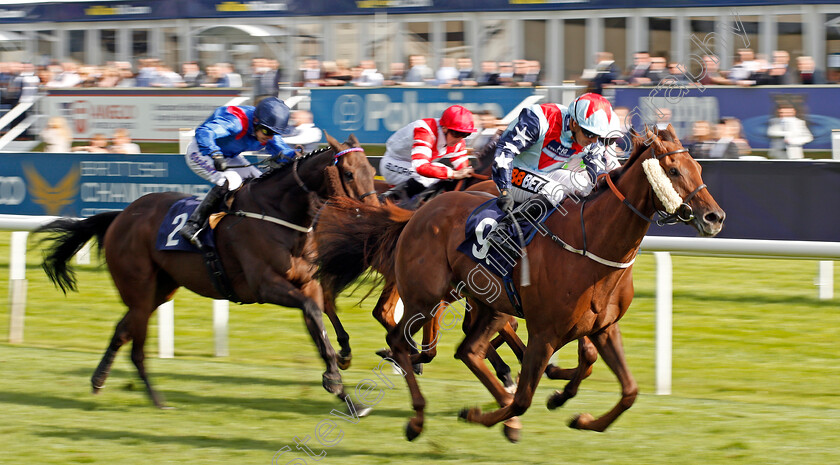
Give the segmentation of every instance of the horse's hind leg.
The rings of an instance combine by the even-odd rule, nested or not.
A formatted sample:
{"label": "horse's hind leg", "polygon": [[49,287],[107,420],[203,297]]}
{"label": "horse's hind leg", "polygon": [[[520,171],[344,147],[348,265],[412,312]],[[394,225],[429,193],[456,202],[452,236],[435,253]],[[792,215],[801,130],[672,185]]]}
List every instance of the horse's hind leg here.
{"label": "horse's hind leg", "polygon": [[[467,329],[467,335],[456,351],[455,357],[463,361],[467,366],[495,398],[500,407],[505,407],[512,402],[513,397],[490,371],[484,361],[490,346],[490,336],[499,331],[501,327],[507,324],[507,316],[500,315],[488,308],[479,308],[471,313],[475,314]],[[521,425],[518,418],[514,417],[507,420],[505,426],[505,436],[512,442],[518,442]],[[462,418],[466,417],[468,411],[464,410],[460,413]]]}
{"label": "horse's hind leg", "polygon": [[582,381],[591,374],[593,365],[597,359],[597,351],[593,343],[587,337],[583,337],[578,340],[578,367],[574,369],[561,370],[558,366],[556,371],[571,372],[570,378],[553,378],[549,373],[549,369],[545,370],[548,377],[552,379],[570,379],[562,392],[557,391],[547,400],[547,407],[552,410],[563,405],[567,401],[576,395],[579,387]]}
{"label": "horse's hind leg", "polygon": [[100,362],[91,378],[92,392],[96,394],[105,386],[105,382],[109,374],[116,355],[118,351],[130,338],[126,327],[128,323],[129,314],[127,313],[116,326],[115,330],[108,347],[105,352]]}
{"label": "horse's hind leg", "polygon": [[592,430],[602,432],[614,422],[620,414],[632,406],[637,395],[638,389],[626,363],[620,330],[617,324],[614,324],[590,338],[605,362],[618,378],[622,388],[622,397],[617,405],[607,413],[596,419],[592,415],[587,413],[581,414],[572,420],[570,427],[578,429]]}

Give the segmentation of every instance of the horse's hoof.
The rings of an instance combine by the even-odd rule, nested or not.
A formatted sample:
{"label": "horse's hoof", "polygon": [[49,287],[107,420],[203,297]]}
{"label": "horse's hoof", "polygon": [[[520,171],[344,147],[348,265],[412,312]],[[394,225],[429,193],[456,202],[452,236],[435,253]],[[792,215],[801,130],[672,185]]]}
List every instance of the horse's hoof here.
{"label": "horse's hoof", "polygon": [[464,408],[459,412],[458,417],[458,418],[465,421],[469,421],[468,418],[469,410],[471,409],[465,408]]}
{"label": "horse's hoof", "polygon": [[417,363],[413,365],[413,370],[416,375],[422,375],[423,373],[423,363]]}
{"label": "horse's hoof", "polygon": [[361,418],[367,416],[371,413],[373,409],[370,407],[364,407],[362,408],[357,408],[356,413],[357,416]]}
{"label": "horse's hoof", "polygon": [[384,359],[386,358],[389,359],[393,359],[393,354],[391,350],[387,348],[374,352],[377,354],[375,355],[377,355]]}
{"label": "horse's hoof", "polygon": [[481,410],[477,407],[471,408],[465,408],[460,411],[458,417],[463,420],[471,423],[475,423],[475,417],[481,414]]}
{"label": "horse's hoof", "polygon": [[95,395],[100,393],[101,389],[105,386],[92,386],[91,392]]}
{"label": "horse's hoof", "polygon": [[516,443],[520,441],[521,435],[521,428],[516,428],[510,427],[506,425],[503,425],[503,430],[504,436],[512,443]]}
{"label": "horse's hoof", "polygon": [[337,357],[337,364],[340,370],[346,370],[351,366],[352,358],[352,354],[347,354],[346,356],[339,354]]}
{"label": "horse's hoof", "polygon": [[325,373],[322,378],[322,385],[327,392],[338,395],[343,391],[343,386],[340,375],[329,375]]}
{"label": "horse's hoof", "polygon": [[567,399],[565,397],[561,391],[555,391],[548,399],[546,405],[549,410],[553,410],[563,405]]}
{"label": "horse's hoof", "polygon": [[406,423],[405,431],[406,433],[406,437],[408,441],[412,441],[420,435],[422,431],[422,427],[418,427],[414,426],[411,420]]}
{"label": "horse's hoof", "polygon": [[594,419],[591,414],[583,413],[575,416],[569,423],[569,428],[580,429],[590,429],[589,425]]}

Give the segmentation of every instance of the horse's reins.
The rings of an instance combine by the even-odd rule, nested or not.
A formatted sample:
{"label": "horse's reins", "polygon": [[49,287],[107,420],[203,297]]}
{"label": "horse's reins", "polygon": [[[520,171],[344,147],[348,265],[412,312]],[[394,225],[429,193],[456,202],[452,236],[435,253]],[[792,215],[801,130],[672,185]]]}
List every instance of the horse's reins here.
{"label": "horse's reins", "polygon": [[[649,223],[661,226],[681,222],[687,223],[694,219],[693,211],[688,203],[700,190],[706,188],[706,184],[701,184],[685,198],[679,208],[672,214],[656,209],[661,218],[655,221],[644,215],[634,206],[625,197],[617,188],[608,173],[604,173],[598,176],[598,180],[605,178],[607,184],[616,197],[638,216]],[[550,233],[551,239],[567,251],[585,256],[600,264],[621,269],[627,268],[634,264],[637,254],[628,262],[618,262],[602,258],[587,250],[584,216],[584,211],[586,200],[581,203],[581,225],[583,240],[583,249],[577,249],[566,243],[554,233]],[[688,152],[688,149],[682,149],[653,156],[658,160],[673,154]],[[679,213],[679,209],[687,209],[688,213],[685,217]],[[654,191],[651,187],[651,196]]]}
{"label": "horse's reins", "polygon": [[[604,173],[597,177],[599,180],[604,178],[607,184],[616,197],[637,215],[649,223],[658,225],[659,226],[675,224],[678,222],[688,223],[694,219],[693,210],[688,203],[700,190],[707,188],[706,184],[702,184],[692,191],[682,202],[680,206],[676,209],[674,213],[667,213],[657,208],[660,219],[654,221],[640,212],[636,207],[632,205],[616,187],[608,173]],[[658,160],[671,155],[679,153],[688,152],[687,148],[681,149],[653,156]],[[651,196],[653,196],[653,189],[651,189]]]}

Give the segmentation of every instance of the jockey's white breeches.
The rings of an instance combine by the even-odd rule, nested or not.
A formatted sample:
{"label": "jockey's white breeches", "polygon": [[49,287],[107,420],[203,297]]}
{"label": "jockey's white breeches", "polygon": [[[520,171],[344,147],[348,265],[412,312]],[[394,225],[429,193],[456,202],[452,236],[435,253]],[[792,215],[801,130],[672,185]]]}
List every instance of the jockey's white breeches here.
{"label": "jockey's white breeches", "polygon": [[[216,185],[223,185],[227,178],[220,172],[215,170],[213,160],[209,155],[203,155],[199,150],[196,140],[193,138],[186,150],[185,157],[187,165],[198,175]],[[236,156],[227,158],[227,162],[231,167],[224,172],[235,172],[243,179],[252,178],[261,176],[264,172],[253,166],[244,166],[250,163],[243,155]]]}

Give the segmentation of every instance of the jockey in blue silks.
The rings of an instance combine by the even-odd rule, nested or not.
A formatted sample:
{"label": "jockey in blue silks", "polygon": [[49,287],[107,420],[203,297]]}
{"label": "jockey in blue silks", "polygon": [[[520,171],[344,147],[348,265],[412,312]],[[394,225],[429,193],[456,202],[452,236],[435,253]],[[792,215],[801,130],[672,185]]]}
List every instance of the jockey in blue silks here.
{"label": "jockey in blue silks", "polygon": [[[188,146],[185,154],[187,165],[197,174],[215,185],[208,193],[180,231],[181,235],[198,247],[203,248],[197,236],[209,215],[228,191],[240,187],[243,178],[260,177],[263,172],[250,164],[241,152],[264,150],[281,163],[294,161],[296,152],[284,142],[281,136],[291,133],[288,126],[290,111],[283,101],[275,97],[264,98],[257,106],[221,106],[203,123],[195,129],[195,136]],[[231,164],[231,169],[226,171]]]}

